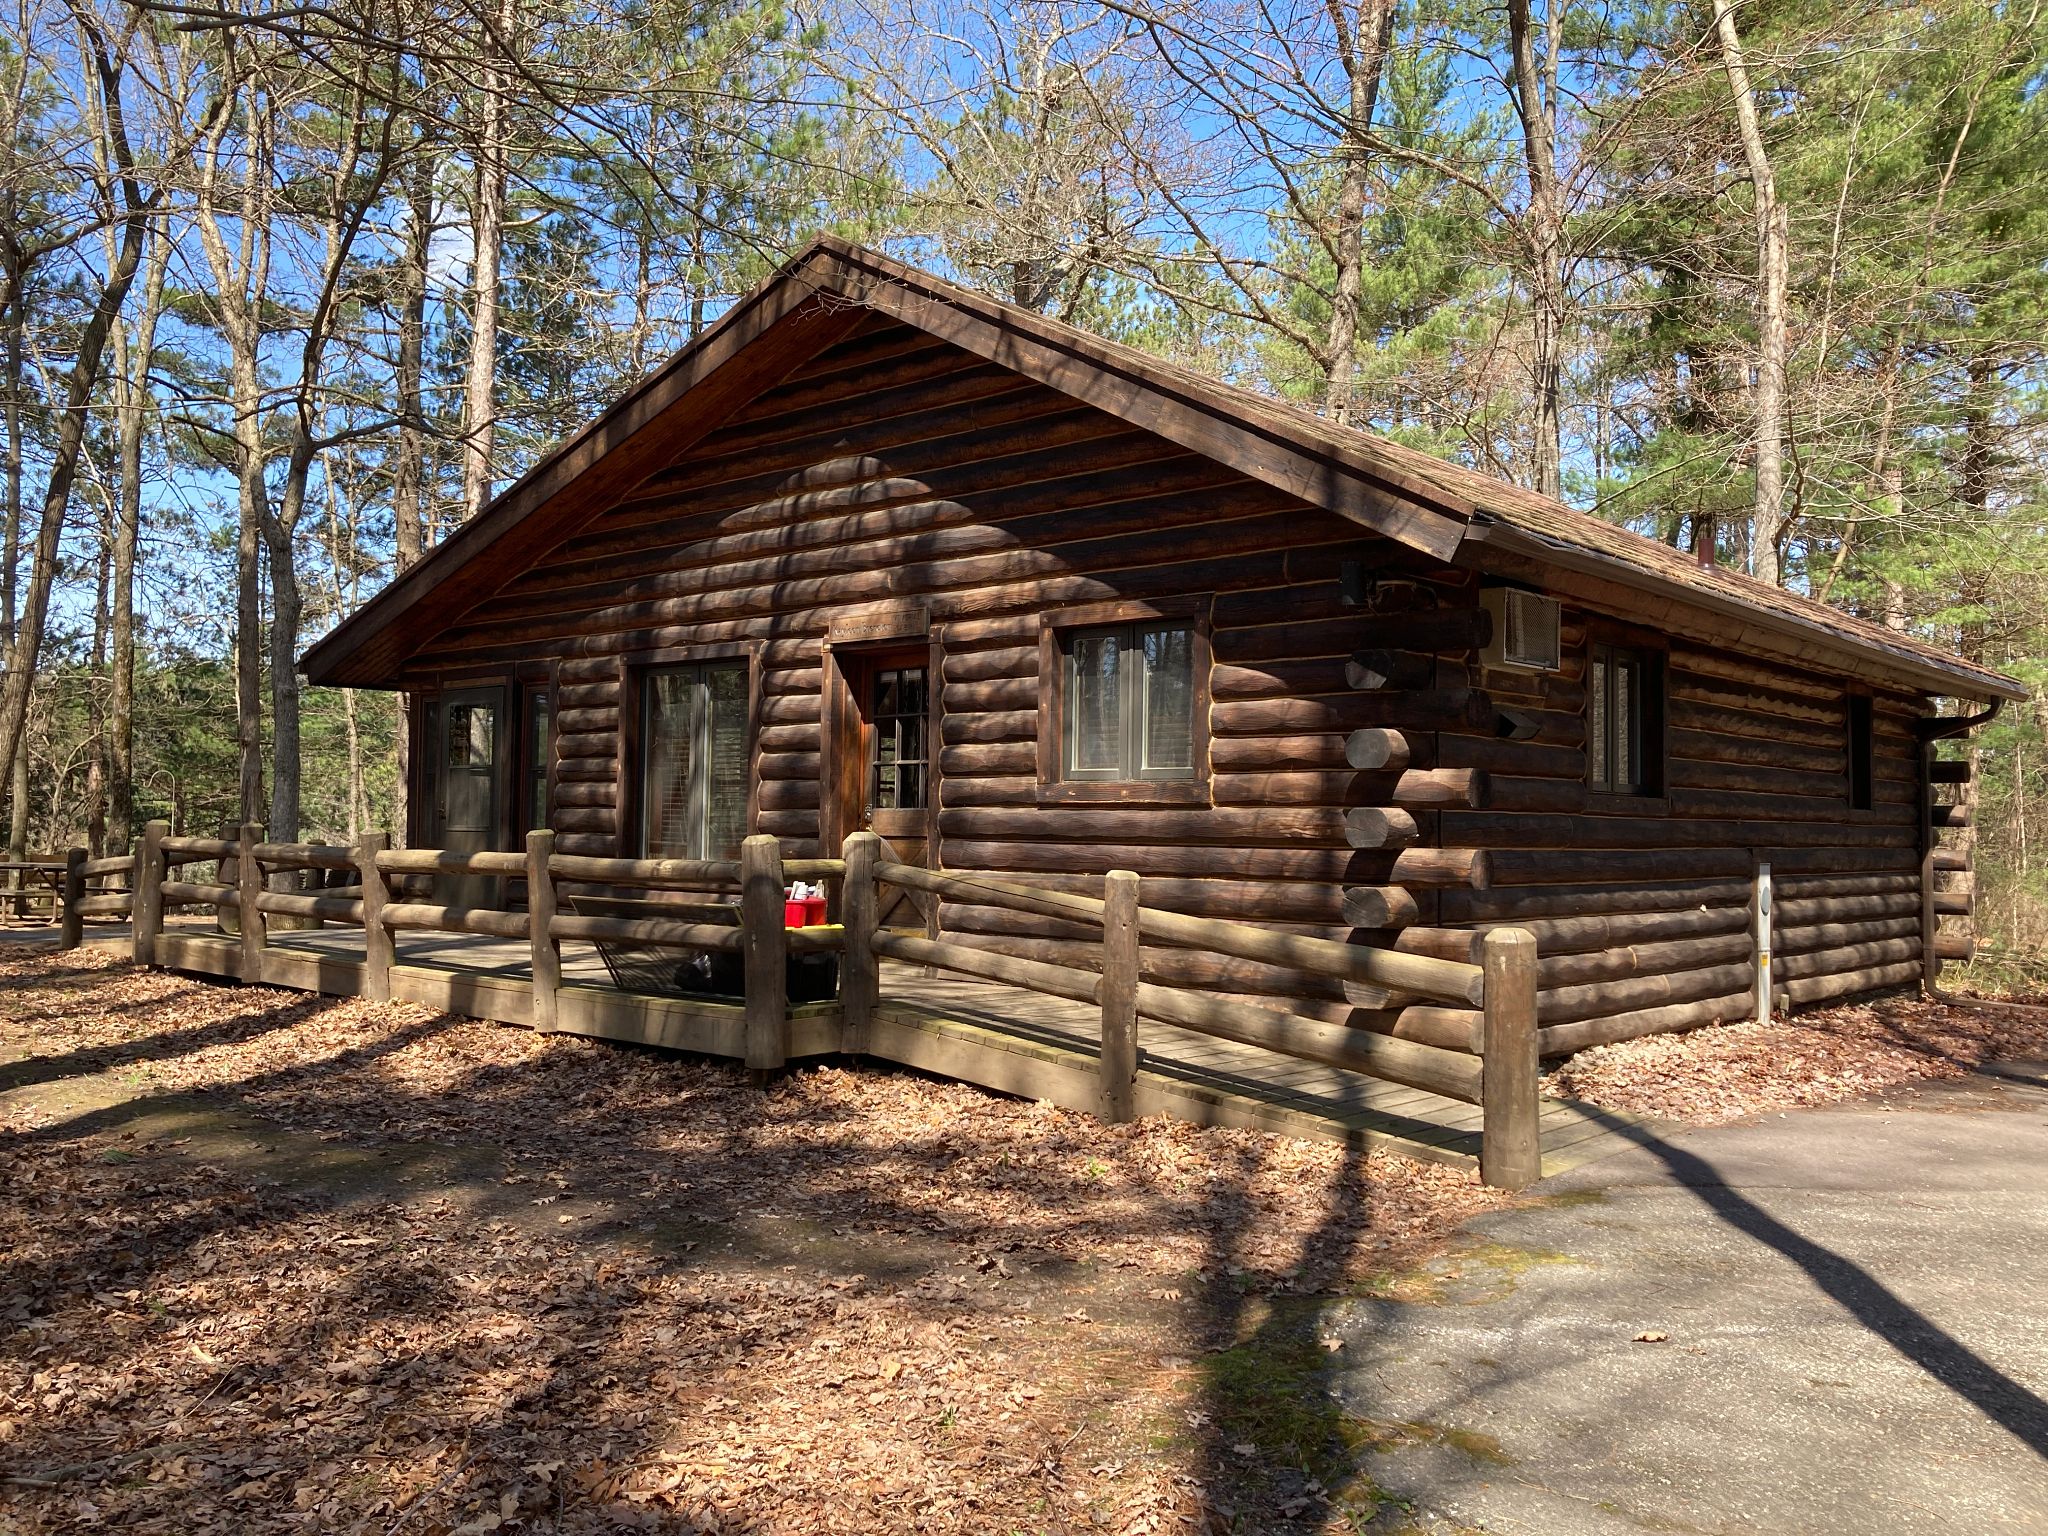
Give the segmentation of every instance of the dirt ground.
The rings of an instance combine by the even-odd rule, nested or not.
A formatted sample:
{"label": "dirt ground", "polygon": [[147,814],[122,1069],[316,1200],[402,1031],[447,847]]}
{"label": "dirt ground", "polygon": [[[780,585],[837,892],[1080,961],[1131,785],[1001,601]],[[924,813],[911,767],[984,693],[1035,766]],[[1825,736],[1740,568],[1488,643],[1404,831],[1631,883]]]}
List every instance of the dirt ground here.
{"label": "dirt ground", "polygon": [[[10,1198],[0,1208],[0,1531],[335,1532],[364,1536],[632,1530],[974,1532],[1402,1530],[1407,1512],[1353,1469],[1360,1447],[1429,1428],[1348,1418],[1325,1390],[1338,1342],[1318,1322],[1333,1296],[1423,1295],[1461,1271],[1514,1265],[1456,1227],[1503,1202],[1467,1173],[1268,1136],[1148,1122],[1124,1128],[891,1070],[817,1067],[754,1089],[734,1067],[385,1006],[199,983],[93,956],[0,955],[0,1147]],[[1790,1092],[1866,1093],[1881,1071],[1934,1076],[2021,1042],[1988,1026],[1834,1010],[1797,1024],[1802,1055],[1731,1029],[1589,1054],[1556,1081],[1622,1107],[1700,1118]]]}

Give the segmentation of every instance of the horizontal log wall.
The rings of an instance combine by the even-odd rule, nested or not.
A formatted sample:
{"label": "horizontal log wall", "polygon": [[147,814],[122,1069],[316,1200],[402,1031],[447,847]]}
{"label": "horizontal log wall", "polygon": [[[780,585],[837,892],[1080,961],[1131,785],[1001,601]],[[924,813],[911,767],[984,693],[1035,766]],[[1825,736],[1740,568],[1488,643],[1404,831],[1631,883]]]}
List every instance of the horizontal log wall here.
{"label": "horizontal log wall", "polygon": [[[1586,788],[1585,645],[1567,645],[1562,671],[1543,675],[1480,666],[1476,655],[1440,664],[1439,683],[1466,682],[1539,725],[1529,742],[1488,741],[1475,733],[1438,733],[1435,752],[1489,769],[1489,808],[1442,813],[1441,836],[1490,848],[1488,890],[1418,894],[1428,910],[1400,943],[1436,952],[1471,945],[1455,931],[1522,922],[1536,931],[1545,960],[1539,1009],[1546,1053],[1752,1015],[1751,903],[1756,866],[1768,862],[1775,878],[1778,1007],[1898,984],[1899,966],[1919,959],[1919,784],[1913,720],[1931,709],[1927,699],[1880,692],[1874,699],[1872,807],[1851,809],[1845,681],[1672,638],[1663,671],[1664,757],[1660,792],[1641,799],[1602,798]],[[1598,624],[1598,617],[1566,605],[1567,632]]]}
{"label": "horizontal log wall", "polygon": [[[1787,928],[1787,995],[1821,995],[1845,978],[1890,976],[1919,855],[1911,719],[1925,700],[1878,698],[1876,807],[1849,813],[1841,683],[1676,641],[1669,661],[1667,786],[1661,803],[1601,808],[1585,792],[1585,613],[1567,608],[1565,669],[1543,676],[1478,668],[1478,584],[1219,465],[909,329],[875,320],[854,328],[414,656],[407,677],[429,687],[553,661],[557,688],[552,822],[562,854],[630,854],[619,798],[624,657],[651,650],[751,644],[759,661],[752,829],[777,835],[792,859],[828,854],[823,709],[831,625],[870,604],[921,602],[936,655],[934,862],[950,870],[1029,876],[1054,888],[1099,893],[1106,868],[1137,870],[1146,906],[1270,923],[1293,933],[1472,958],[1470,933],[1500,921],[1530,922],[1541,940],[1544,1030],[1551,1049],[1743,1011],[1748,880],[1759,857],[1817,907],[1808,933]],[[1213,647],[1209,805],[1042,803],[1038,761],[1040,615],[1067,603],[1205,597]],[[1291,1011],[1427,1039],[1467,1039],[1469,1020],[1412,998],[1251,961],[1147,948],[1144,979],[1287,1003]],[[1065,924],[946,901],[936,915],[947,940],[1062,963],[1092,963],[1100,943]]]}
{"label": "horizontal log wall", "polygon": [[[1363,694],[1346,679],[1362,616],[1341,594],[1345,562],[1364,558],[1376,573],[1419,583],[1422,561],[1344,521],[906,330],[869,326],[818,357],[420,653],[414,671],[447,680],[548,657],[558,662],[554,827],[563,853],[623,854],[619,756],[623,657],[643,650],[754,642],[761,648],[754,829],[777,834],[792,858],[823,853],[825,639],[834,620],[864,604],[912,598],[927,603],[937,649],[938,860],[946,869],[1027,876],[1096,893],[1109,866],[1138,870],[1148,906],[1266,922],[1306,936],[1360,940],[1342,911],[1345,886],[1391,880],[1402,849],[1351,847],[1346,809],[1388,805],[1400,774],[1355,772],[1344,760],[1349,731],[1407,717],[1401,698]],[[1059,604],[1195,595],[1212,597],[1212,806],[1039,804],[1037,759],[1040,613]],[[1278,966],[1147,947],[1144,979],[1287,1002],[1322,1019],[1353,1012],[1340,984]],[[1051,918],[1038,921],[946,903],[937,915],[948,940],[1068,963],[1092,963],[1101,942]],[[1464,577],[1449,584],[1414,601],[1458,603]]]}

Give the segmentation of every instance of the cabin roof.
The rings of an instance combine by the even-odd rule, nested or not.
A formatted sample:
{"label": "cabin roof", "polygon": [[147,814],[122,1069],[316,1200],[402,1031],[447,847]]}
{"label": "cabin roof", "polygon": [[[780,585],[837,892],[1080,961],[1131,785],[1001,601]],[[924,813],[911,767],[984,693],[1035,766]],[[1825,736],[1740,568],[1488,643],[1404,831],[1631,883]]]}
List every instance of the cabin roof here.
{"label": "cabin roof", "polygon": [[828,237],[815,241],[665,365],[562,445],[306,653],[303,670],[317,684],[392,686],[405,654],[485,599],[685,446],[708,435],[730,413],[867,314],[879,313],[932,334],[1441,560],[1510,572],[1535,570],[1624,589],[1644,611],[1660,613],[1733,647],[1825,662],[1853,675],[1885,676],[1929,693],[1981,700],[2027,696],[2016,680],[1883,626],[1719,566],[1703,566],[1681,551],[1501,480],[1199,374],[955,285],[870,250]]}

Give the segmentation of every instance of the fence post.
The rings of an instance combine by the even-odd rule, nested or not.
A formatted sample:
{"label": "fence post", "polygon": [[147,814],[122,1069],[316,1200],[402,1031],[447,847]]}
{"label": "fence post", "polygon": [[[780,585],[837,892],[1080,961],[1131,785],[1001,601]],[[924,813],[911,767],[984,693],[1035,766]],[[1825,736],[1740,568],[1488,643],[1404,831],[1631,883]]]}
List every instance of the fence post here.
{"label": "fence post", "polygon": [[532,982],[532,1024],[535,1030],[553,1032],[559,1027],[558,996],[561,984],[561,948],[551,929],[558,905],[550,866],[555,844],[555,833],[548,828],[529,831],[526,844],[530,963]]}
{"label": "fence post", "polygon": [[395,957],[393,935],[383,920],[383,910],[388,900],[389,890],[384,873],[377,867],[376,857],[388,849],[390,836],[380,830],[361,833],[355,853],[362,894],[365,943],[363,978],[363,997],[374,1002],[388,1002],[391,996],[391,971]]}
{"label": "fence post", "polygon": [[[239,888],[240,855],[230,855],[217,862],[217,883]],[[222,906],[215,908],[215,922],[223,934],[238,935],[240,931],[240,916],[237,908]],[[238,827],[233,821],[224,818],[219,829],[219,838],[233,844],[238,836]]]}
{"label": "fence post", "polygon": [[75,846],[67,850],[63,883],[60,922],[59,951],[67,951],[79,947],[83,937],[83,915],[78,906],[86,896],[86,881],[82,870],[87,858],[87,850]]}
{"label": "fence post", "polygon": [[873,948],[879,900],[875,871],[880,857],[881,838],[871,831],[852,833],[844,842],[843,855],[846,869],[841,892],[841,922],[844,939],[840,984],[842,1011],[842,1050],[849,1054],[861,1054],[869,1049],[873,1020],[879,1000],[879,959]]}
{"label": "fence post", "polygon": [[1539,1044],[1537,1032],[1537,943],[1527,930],[1509,928],[1490,931],[1481,944],[1484,981],[1481,1174],[1484,1184],[1512,1190],[1527,1186],[1541,1177],[1539,1085]]}
{"label": "fence post", "polygon": [[1131,871],[1113,870],[1106,875],[1103,920],[1103,958],[1100,997],[1100,1043],[1098,1063],[1098,1100],[1100,1117],[1111,1123],[1125,1123],[1135,1118],[1135,1077],[1137,1065],[1136,1006],[1140,959],[1139,925],[1140,877]]}
{"label": "fence post", "polygon": [[266,920],[258,901],[266,889],[263,866],[253,851],[262,839],[262,828],[245,822],[238,831],[238,907],[241,947],[241,980],[248,984],[261,984],[263,955],[266,944]]}
{"label": "fence post", "polygon": [[740,864],[745,982],[745,1065],[759,1075],[783,1067],[787,1058],[787,930],[785,924],[785,894],[779,841],[774,835],[756,834],[742,841]]}
{"label": "fence post", "polygon": [[161,819],[146,822],[135,857],[134,880],[131,903],[132,959],[138,965],[156,964],[157,941],[163,924],[163,901],[162,886],[165,870],[163,840],[169,833],[169,824]]}
{"label": "fence post", "polygon": [[1753,910],[1753,929],[1755,964],[1754,989],[1755,1023],[1767,1025],[1771,1022],[1773,991],[1772,954],[1773,898],[1771,867],[1767,861],[1757,865]]}

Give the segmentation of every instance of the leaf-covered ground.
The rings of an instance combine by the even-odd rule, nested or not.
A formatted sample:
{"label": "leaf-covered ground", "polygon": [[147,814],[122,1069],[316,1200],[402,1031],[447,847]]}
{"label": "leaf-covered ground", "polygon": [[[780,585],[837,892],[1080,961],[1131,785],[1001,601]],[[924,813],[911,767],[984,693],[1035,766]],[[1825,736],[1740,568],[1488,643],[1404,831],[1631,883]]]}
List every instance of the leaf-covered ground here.
{"label": "leaf-covered ground", "polygon": [[1901,997],[1835,1007],[1762,1024],[1743,1023],[1714,1026],[1686,1034],[1655,1036],[1579,1053],[1547,1077],[1545,1091],[1622,1110],[1695,1124],[1722,1124],[1766,1112],[1848,1101],[1914,1081],[1960,1077],[1988,1061],[2048,1060],[2048,1007],[2000,1000],[1963,999],[1950,1006]]}
{"label": "leaf-covered ground", "polygon": [[[1328,1292],[1429,1284],[1416,1269],[1466,1217],[1501,1203],[1465,1173],[1272,1137],[1151,1122],[1126,1128],[888,1070],[805,1069],[760,1091],[730,1066],[390,1007],[219,985],[21,949],[0,955],[0,1516],[0,1531],[335,1532],[351,1536],[600,1531],[975,1532],[1401,1530],[1403,1509],[1350,1470],[1353,1450],[1387,1428],[1341,1418],[1323,1390]],[[1698,1123],[1847,1098],[2001,1057],[2048,1056],[2048,1012],[1884,1002],[1589,1051],[1552,1076],[1552,1089]]]}
{"label": "leaf-covered ground", "polygon": [[1377,1490],[1341,1480],[1344,1431],[1317,1391],[1313,1293],[1363,1284],[1429,1253],[1462,1218],[1498,1203],[1469,1174],[1272,1137],[1150,1122],[1128,1128],[887,1070],[806,1069],[759,1091],[732,1067],[390,1007],[204,984],[89,957],[0,953],[0,1149],[9,1197],[0,1208],[0,1531],[342,1532],[357,1536],[626,1530],[952,1532],[1350,1529],[1373,1512]]}

